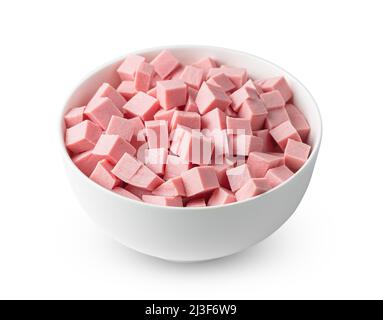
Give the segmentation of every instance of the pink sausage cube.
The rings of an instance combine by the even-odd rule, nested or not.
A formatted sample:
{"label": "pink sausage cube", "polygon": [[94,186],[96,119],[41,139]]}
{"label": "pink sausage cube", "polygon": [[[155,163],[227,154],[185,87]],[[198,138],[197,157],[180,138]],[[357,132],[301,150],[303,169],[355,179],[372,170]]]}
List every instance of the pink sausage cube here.
{"label": "pink sausage cube", "polygon": [[230,188],[230,186],[229,181],[227,176],[226,171],[231,168],[231,165],[225,163],[223,164],[217,164],[213,167],[216,172],[216,173],[220,186],[226,188]]}
{"label": "pink sausage cube", "polygon": [[[194,164],[202,165],[203,164],[207,165],[211,163],[211,159],[213,151],[213,142],[211,138],[204,135],[198,131],[194,130],[190,132],[185,132],[181,139],[177,154],[182,158]],[[172,143],[177,143],[176,141]]]}
{"label": "pink sausage cube", "polygon": [[206,204],[205,199],[201,198],[197,199],[190,200],[188,203],[187,201],[186,207],[206,207]]}
{"label": "pink sausage cube", "polygon": [[203,69],[203,75],[205,80],[206,78],[208,73],[211,68],[216,68],[217,66],[217,65],[216,61],[209,57],[205,57],[192,64],[194,66]]}
{"label": "pink sausage cube", "polygon": [[172,80],[159,81],[157,84],[157,97],[162,108],[166,110],[177,107],[183,106],[186,104],[187,94],[187,86],[183,81],[176,79]]}
{"label": "pink sausage cube", "polygon": [[182,80],[189,86],[196,89],[199,89],[204,78],[204,73],[203,69],[193,66],[189,65],[184,68],[184,69],[180,75],[180,79]]}
{"label": "pink sausage cube", "polygon": [[155,189],[164,182],[163,180],[147,167],[143,165],[137,170],[137,171],[134,176],[132,176],[128,183],[134,186],[151,191]]}
{"label": "pink sausage cube", "polygon": [[196,103],[194,99],[189,95],[189,96],[186,103],[184,110],[184,111],[191,112],[196,112],[198,113],[199,111]]}
{"label": "pink sausage cube", "polygon": [[182,207],[183,207],[182,197],[167,197],[163,196],[147,195],[142,195],[142,200],[147,203],[163,206]]}
{"label": "pink sausage cube", "polygon": [[243,164],[234,168],[231,168],[226,171],[231,190],[235,192],[241,188],[248,180],[252,178],[252,176],[250,172],[250,170],[247,164]]}
{"label": "pink sausage cube", "polygon": [[259,151],[257,152],[262,152],[263,150],[263,139],[259,137],[251,135],[238,135],[234,136],[234,145],[233,152],[234,150],[234,155],[243,156],[248,156],[250,152]]}
{"label": "pink sausage cube", "polygon": [[260,88],[261,88],[262,91],[264,91],[262,88],[262,84],[268,79],[257,79],[259,80],[254,80],[254,84]]}
{"label": "pink sausage cube", "polygon": [[[226,155],[223,160],[223,164],[226,164],[230,166],[231,167],[232,167],[239,163],[239,160],[241,160],[239,157],[229,156]],[[243,164],[242,162],[241,164]]]}
{"label": "pink sausage cube", "polygon": [[179,64],[177,68],[168,76],[167,77],[168,80],[173,79],[180,79],[180,77],[185,68],[185,66],[184,66],[180,64]]}
{"label": "pink sausage cube", "polygon": [[211,131],[216,130],[222,130],[226,129],[226,114],[221,110],[217,108],[215,108],[202,116],[201,120],[202,122],[202,127],[203,129],[207,129]]}
{"label": "pink sausage cube", "polygon": [[151,89],[147,91],[147,94],[155,98],[157,98],[157,89],[158,88],[155,87],[151,88]]}
{"label": "pink sausage cube", "polygon": [[132,128],[134,132],[133,135],[138,135],[139,131],[141,131],[145,128],[144,123],[140,117],[132,117],[134,118],[127,119],[127,120]]}
{"label": "pink sausage cube", "polygon": [[290,139],[288,139],[284,155],[285,163],[291,170],[295,172],[299,170],[301,168],[308,158],[309,154],[310,154],[311,146],[307,145],[307,144]]}
{"label": "pink sausage cube", "polygon": [[169,147],[169,136],[168,125],[167,121],[163,120],[154,120],[150,121],[146,121],[145,123],[146,133],[148,144],[150,149],[159,148],[163,148],[168,149]]}
{"label": "pink sausage cube", "polygon": [[125,190],[134,195],[141,200],[143,195],[151,195],[152,193],[151,191],[134,186],[128,184],[125,186]]}
{"label": "pink sausage cube", "polygon": [[145,58],[141,56],[130,54],[125,59],[122,63],[117,70],[117,71],[120,76],[121,80],[133,80],[137,69],[141,63],[145,61]]}
{"label": "pink sausage cube", "polygon": [[220,67],[220,71],[224,73],[235,85],[237,89],[244,85],[248,78],[247,70],[244,68],[231,67],[225,66]]}
{"label": "pink sausage cube", "polygon": [[177,109],[175,108],[173,109],[168,110],[160,109],[154,116],[154,120],[162,120],[167,121],[168,124],[170,124],[174,114]]}
{"label": "pink sausage cube", "polygon": [[182,143],[185,135],[190,135],[192,130],[189,128],[180,125],[171,133],[171,137],[172,143],[170,147],[170,150],[173,154],[178,155],[179,155],[181,148]]}
{"label": "pink sausage cube", "polygon": [[223,156],[232,156],[234,155],[233,150],[234,145],[233,147],[234,142],[233,135],[228,132],[226,129],[223,130],[216,129],[211,131],[206,132],[206,135],[212,138],[212,139],[214,146],[215,163],[219,163],[220,164],[224,163],[222,157]]}
{"label": "pink sausage cube", "polygon": [[177,156],[173,155],[168,155],[165,170],[164,179],[167,180],[180,176],[182,173],[192,168],[192,164],[189,162]]}
{"label": "pink sausage cube", "polygon": [[170,126],[170,130],[173,131],[178,126],[176,125],[180,125],[193,129],[201,129],[201,116],[196,112],[192,112],[178,111],[178,110],[174,112]]}
{"label": "pink sausage cube", "polygon": [[238,113],[236,112],[229,106],[225,111],[226,115],[230,117],[237,118],[238,118]]}
{"label": "pink sausage cube", "polygon": [[271,187],[267,179],[263,178],[253,178],[255,179],[250,179],[244,186],[235,193],[237,201],[240,201],[248,199],[254,197],[263,193],[266,192],[271,189]]}
{"label": "pink sausage cube", "polygon": [[92,150],[89,150],[82,153],[76,155],[71,159],[81,172],[82,172],[87,176],[88,176],[92,173],[96,166],[99,160],[100,159],[92,154]]}
{"label": "pink sausage cube", "polygon": [[159,108],[158,100],[147,94],[143,92],[139,92],[134,96],[124,105],[123,109],[128,115],[132,117],[137,116],[144,120],[144,121],[151,120]]}
{"label": "pink sausage cube", "polygon": [[268,181],[271,187],[273,188],[277,186],[288,179],[293,175],[293,173],[289,168],[284,165],[282,166],[273,168],[268,170],[265,176],[265,177]]}
{"label": "pink sausage cube", "polygon": [[202,166],[200,167],[196,167],[189,170],[185,172],[183,172],[181,176],[183,181],[187,197],[191,197],[209,192],[219,188],[219,182],[215,170],[211,167]]}
{"label": "pink sausage cube", "polygon": [[252,81],[252,83],[254,86],[254,87],[258,94],[258,96],[263,93],[264,93],[264,92],[261,87],[257,82],[258,81]]}
{"label": "pink sausage cube", "polygon": [[187,88],[188,92],[188,97],[192,99],[194,102],[196,98],[198,93],[198,89],[195,89],[191,87],[189,87]]}
{"label": "pink sausage cube", "polygon": [[265,127],[268,129],[272,129],[284,122],[289,120],[289,117],[285,108],[283,107],[281,108],[273,109],[269,110],[265,123]]}
{"label": "pink sausage cube", "polygon": [[285,121],[276,127],[271,130],[270,129],[270,134],[277,143],[281,148],[283,150],[285,149],[287,142],[288,139],[292,139],[301,142],[301,139],[299,134],[295,128],[293,126],[290,121]]}
{"label": "pink sausage cube", "polygon": [[113,174],[123,181],[133,186],[151,191],[153,190],[163,183],[164,181],[148,168],[129,154],[125,153],[117,163],[112,171]]}
{"label": "pink sausage cube", "polygon": [[250,119],[251,123],[252,130],[259,130],[264,127],[263,126],[265,122],[265,120],[268,114],[268,112],[261,99],[255,98],[257,99],[248,99],[243,102],[239,110],[238,111],[238,116],[241,118]]}
{"label": "pink sausage cube", "polygon": [[251,121],[250,119],[238,118],[227,117],[226,120],[226,125],[228,132],[235,134],[243,134],[250,135],[252,134]]}
{"label": "pink sausage cube", "polygon": [[[139,132],[137,136],[134,135],[131,140],[130,143],[137,151],[137,159],[139,152],[141,155],[143,151],[142,150],[143,148],[146,149],[148,148],[147,143],[145,137],[145,131],[143,128],[143,130]],[[140,160],[140,162],[142,158],[143,159],[142,157]]]}
{"label": "pink sausage cube", "polygon": [[211,79],[210,78],[215,76],[219,74],[224,74],[222,67],[224,66],[217,67],[219,66],[211,68],[208,71],[207,75],[207,79]]}
{"label": "pink sausage cube", "polygon": [[260,152],[253,152],[249,154],[247,162],[252,177],[259,178],[263,178],[266,174],[269,169],[283,165],[284,161],[283,154],[271,154]]}
{"label": "pink sausage cube", "polygon": [[133,200],[139,201],[141,202],[142,200],[134,194],[123,188],[119,187],[115,187],[112,191],[118,194]]}
{"label": "pink sausage cube", "polygon": [[111,173],[111,171],[113,167],[107,160],[103,159],[104,160],[99,161],[96,166],[89,178],[100,185],[106,188],[111,190],[117,186],[121,184],[121,181]]}
{"label": "pink sausage cube", "polygon": [[236,86],[238,88],[245,84],[245,83],[248,79],[248,74],[246,69],[245,68],[231,67],[226,66],[222,66],[222,68],[224,71],[225,75],[227,75]]}
{"label": "pink sausage cube", "polygon": [[152,192],[153,195],[164,196],[170,196],[168,197],[175,196],[186,196],[186,194],[182,178],[180,176],[178,177],[172,178],[165,182]]}
{"label": "pink sausage cube", "polygon": [[[207,165],[211,164],[212,157],[214,149],[214,146],[212,138],[203,134],[203,133],[193,130],[190,141],[191,141],[191,152],[189,155],[190,162],[194,164],[203,165]],[[181,158],[184,153],[181,152]],[[186,144],[189,141],[186,139]]]}
{"label": "pink sausage cube", "polygon": [[295,105],[291,104],[287,104],[286,106],[286,110],[291,123],[296,129],[301,137],[301,138],[305,142],[310,131],[310,127],[304,115],[303,114]]}
{"label": "pink sausage cube", "polygon": [[131,141],[132,138],[134,133],[134,129],[131,125],[131,121],[127,119],[120,117],[116,116],[112,116],[109,123],[105,133],[109,135],[117,135],[127,141]]}
{"label": "pink sausage cube", "polygon": [[195,89],[191,87],[188,87],[188,96],[187,101],[185,106],[184,111],[191,112],[199,112],[195,100],[198,93],[198,90]]}
{"label": "pink sausage cube", "polygon": [[287,102],[292,98],[293,94],[285,78],[283,77],[273,77],[275,78],[268,79],[262,82],[261,85],[262,90],[266,92],[272,91],[276,90],[280,92],[285,102]]}
{"label": "pink sausage cube", "polygon": [[152,75],[151,88],[157,87],[156,86],[158,81],[162,81],[162,78],[156,73],[154,73],[153,77]]}
{"label": "pink sausage cube", "polygon": [[141,62],[136,71],[134,79],[134,85],[136,90],[139,91],[143,91],[145,92],[149,90],[151,85],[152,78],[154,73],[154,67],[150,64],[146,62],[142,61],[144,62]]}
{"label": "pink sausage cube", "polygon": [[230,97],[232,101],[232,105],[231,105],[234,111],[238,112],[238,111],[244,102],[248,99],[255,99],[259,100],[258,98],[258,94],[254,85],[250,79],[248,82],[238,89],[231,94]]}
{"label": "pink sausage cube", "polygon": [[179,66],[179,62],[177,59],[171,52],[167,50],[164,50],[158,54],[151,62],[150,64],[154,67],[155,72],[163,79],[164,79]]}
{"label": "pink sausage cube", "polygon": [[122,81],[120,85],[118,86],[117,91],[118,92],[127,100],[130,100],[133,96],[137,94],[137,91],[135,87],[134,81]]}
{"label": "pink sausage cube", "polygon": [[84,111],[84,115],[85,115],[91,120],[105,130],[107,127],[111,118],[113,115],[123,117],[122,113],[114,104],[111,99],[105,97],[101,97],[96,99],[92,99],[86,107]]}
{"label": "pink sausage cube", "polygon": [[72,109],[68,112],[66,114],[64,117],[65,123],[67,128],[71,127],[77,124],[78,124],[84,120],[83,118],[85,107],[86,106],[82,107],[77,107]]}
{"label": "pink sausage cube", "polygon": [[66,143],[66,147],[71,151],[75,153],[79,153],[93,149],[102,132],[101,128],[89,120],[85,120],[74,126],[66,130],[66,137],[65,139]]}
{"label": "pink sausage cube", "polygon": [[200,114],[203,115],[215,108],[218,108],[224,111],[231,103],[230,97],[221,89],[217,87],[207,84],[205,81],[201,86],[199,90],[195,101],[197,105]]}
{"label": "pink sausage cube", "polygon": [[133,128],[133,135],[130,141],[130,144],[136,148],[138,150],[142,145],[146,143],[145,136],[145,127],[143,121],[138,117],[133,117],[135,118],[127,119],[129,127]]}
{"label": "pink sausage cube", "polygon": [[135,155],[136,150],[130,143],[123,139],[118,135],[112,135],[104,134],[100,136],[100,137],[95,146],[93,150],[93,154],[101,159],[107,159],[110,163],[115,164],[120,160],[124,153],[127,153],[131,155]]}
{"label": "pink sausage cube", "polygon": [[118,109],[122,112],[122,108],[126,102],[126,101],[122,95],[113,87],[109,84],[107,83],[103,83],[99,88],[91,100],[96,100],[99,98],[109,98]]}
{"label": "pink sausage cube", "polygon": [[145,164],[146,166],[146,154],[148,149],[149,151],[148,143],[145,143],[141,145],[137,150],[136,156],[135,156],[137,160]]}
{"label": "pink sausage cube", "polygon": [[232,135],[228,134],[226,130],[218,130],[216,129],[209,132],[209,136],[212,138],[214,146],[215,162],[220,164],[223,163],[223,155],[227,156],[231,156],[235,153],[233,153],[233,148],[234,140]]}
{"label": "pink sausage cube", "polygon": [[236,198],[233,192],[224,188],[220,188],[215,190],[209,200],[207,205],[210,206],[217,206],[236,202]]}
{"label": "pink sausage cube", "polygon": [[251,79],[250,79],[242,86],[247,87],[253,90],[257,93],[257,97],[258,96],[263,93],[262,88],[261,90],[260,86],[256,85],[254,81]]}
{"label": "pink sausage cube", "polygon": [[208,84],[216,86],[222,89],[223,91],[228,92],[229,92],[235,89],[236,87],[234,83],[223,73],[218,73],[220,74],[217,74],[208,79],[207,82]]}
{"label": "pink sausage cube", "polygon": [[155,173],[155,174],[160,175],[164,175],[167,158],[168,154],[168,150],[164,148],[159,148],[155,149],[146,149],[145,152],[145,165]]}
{"label": "pink sausage cube", "polygon": [[262,152],[266,152],[264,153],[271,152],[276,152],[277,149],[280,150],[279,146],[277,144],[274,140],[272,136],[270,134],[268,129],[264,129],[262,130],[254,131],[253,134],[258,137],[260,137],[263,141],[263,148]]}
{"label": "pink sausage cube", "polygon": [[279,91],[273,90],[275,91],[272,91],[264,93],[261,94],[260,97],[267,109],[270,110],[283,107],[285,106],[285,102],[282,96]]}

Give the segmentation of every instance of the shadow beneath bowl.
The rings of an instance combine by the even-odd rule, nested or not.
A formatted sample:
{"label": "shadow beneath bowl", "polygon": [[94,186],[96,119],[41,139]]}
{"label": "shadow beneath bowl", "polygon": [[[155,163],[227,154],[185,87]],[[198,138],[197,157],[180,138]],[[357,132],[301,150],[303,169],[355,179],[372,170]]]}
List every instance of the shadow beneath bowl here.
{"label": "shadow beneath bowl", "polygon": [[245,250],[235,254],[225,257],[211,260],[196,262],[179,262],[169,261],[143,254],[129,248],[107,237],[104,238],[103,248],[109,252],[111,259],[115,259],[117,263],[130,265],[135,264],[141,269],[148,271],[155,269],[156,273],[160,272],[169,273],[191,273],[203,271],[208,273],[213,272],[222,272],[239,268],[242,270],[248,268],[254,270],[255,266],[263,268],[267,265],[272,264],[274,260],[278,259],[280,250],[284,251],[286,244],[280,237],[272,235],[260,243]]}

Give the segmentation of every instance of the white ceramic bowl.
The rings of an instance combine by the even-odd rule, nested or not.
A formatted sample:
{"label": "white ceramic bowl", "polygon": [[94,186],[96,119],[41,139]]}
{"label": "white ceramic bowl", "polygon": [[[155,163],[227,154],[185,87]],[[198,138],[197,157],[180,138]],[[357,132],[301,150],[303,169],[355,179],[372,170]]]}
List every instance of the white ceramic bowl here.
{"label": "white ceramic bowl", "polygon": [[[222,64],[246,68],[252,77],[263,78],[281,75],[285,76],[294,92],[294,102],[304,113],[311,127],[309,142],[312,146],[312,152],[307,162],[292,178],[270,191],[255,198],[241,202],[217,207],[195,208],[186,208],[164,207],[137,202],[114,193],[96,184],[77,169],[66,152],[64,144],[64,127],[63,116],[71,107],[85,105],[101,83],[108,82],[113,85],[117,85],[119,80],[116,70],[122,59],[118,60],[103,67],[92,74],[78,86],[68,99],[62,112],[60,126],[60,143],[68,176],[75,193],[82,206],[92,219],[112,237],[128,247],[149,255],[168,260],[188,262],[219,258],[239,252],[263,240],[279,228],[293,213],[302,199],[310,181],[320,146],[322,131],[321,117],[315,101],[309,92],[296,78],[277,66],[253,55],[228,49],[202,46],[176,46],[167,48],[184,63],[191,63],[202,57],[209,56],[214,58]],[[140,50],[136,53],[151,59],[164,48]]]}

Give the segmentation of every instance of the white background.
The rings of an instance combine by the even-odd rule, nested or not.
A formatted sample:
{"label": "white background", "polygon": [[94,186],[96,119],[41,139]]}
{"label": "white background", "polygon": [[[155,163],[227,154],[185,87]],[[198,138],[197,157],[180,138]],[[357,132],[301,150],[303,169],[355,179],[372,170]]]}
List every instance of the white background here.
{"label": "white background", "polygon": [[[1,1],[0,6],[0,132],[1,136],[0,211],[0,298],[254,298],[383,298],[383,221],[382,198],[383,83],[382,12],[379,1],[216,1]],[[285,68],[303,82],[316,98],[323,116],[324,132],[322,147],[310,187],[294,216],[276,233],[259,245],[229,258],[198,264],[175,264],[144,256],[119,245],[100,232],[80,208],[73,195],[65,176],[58,146],[57,119],[66,97],[82,78],[101,64],[134,50],[168,44],[199,44],[221,46],[249,52],[265,58]]]}

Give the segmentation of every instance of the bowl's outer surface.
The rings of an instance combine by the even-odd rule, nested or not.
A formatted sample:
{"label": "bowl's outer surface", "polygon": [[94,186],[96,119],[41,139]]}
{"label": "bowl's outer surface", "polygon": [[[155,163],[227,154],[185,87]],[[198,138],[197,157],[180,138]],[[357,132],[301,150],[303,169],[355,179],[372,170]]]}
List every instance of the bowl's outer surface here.
{"label": "bowl's outer surface", "polygon": [[[312,146],[312,152],[308,161],[293,177],[273,190],[253,199],[225,206],[201,208],[173,208],[150,205],[130,200],[105,189],[93,182],[76,168],[66,152],[63,138],[64,124],[61,119],[60,138],[68,176],[75,193],[84,209],[99,226],[115,239],[128,247],[149,255],[173,261],[199,261],[213,259],[233,254],[259,242],[274,232],[292,215],[302,198],[310,182],[320,145],[322,132],[321,118],[315,102],[310,94],[301,83],[284,70],[264,60],[252,55],[222,48],[191,46],[168,47],[183,63],[191,63],[202,57],[209,56],[216,59],[222,64],[246,68],[251,76],[258,79],[280,75],[285,76],[294,92],[294,103],[302,110],[311,126],[309,141]],[[82,83],[72,94],[66,104],[63,114],[72,107],[84,105],[102,82],[108,82],[115,86],[119,82],[116,69],[121,59],[97,71]],[[164,48],[157,48],[136,52],[150,59]]]}

